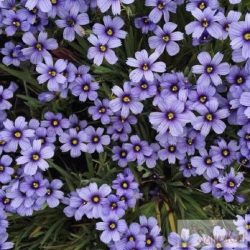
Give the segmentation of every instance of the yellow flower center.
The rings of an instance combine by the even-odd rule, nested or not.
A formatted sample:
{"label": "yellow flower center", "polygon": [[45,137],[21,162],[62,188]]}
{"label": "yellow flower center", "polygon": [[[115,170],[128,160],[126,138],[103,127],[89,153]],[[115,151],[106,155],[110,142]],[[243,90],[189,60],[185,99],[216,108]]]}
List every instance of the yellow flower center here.
{"label": "yellow flower center", "polygon": [[168,112],[167,115],[167,119],[169,120],[173,120],[174,118],[175,117],[173,112]]}
{"label": "yellow flower center", "polygon": [[229,187],[235,187],[235,183],[232,181],[229,182]]}
{"label": "yellow flower center", "polygon": [[50,72],[49,70],[49,75],[53,76],[54,78],[56,76],[57,72],[55,70],[51,70]]}
{"label": "yellow flower center", "polygon": [[207,97],[203,95],[202,97],[201,95],[199,99],[201,103],[205,103],[207,101]]}
{"label": "yellow flower center", "polygon": [[228,156],[230,153],[228,149],[224,149],[222,152],[222,153],[224,156]]}
{"label": "yellow flower center", "polygon": [[106,108],[105,107],[101,107],[99,110],[99,113],[105,113],[106,112]]}
{"label": "yellow flower center", "polygon": [[133,236],[129,236],[128,241],[134,241],[134,237]]}
{"label": "yellow flower center", "polygon": [[162,10],[164,8],[165,4],[160,2],[157,6],[159,10]]}
{"label": "yellow flower center", "polygon": [[36,189],[39,188],[39,183],[37,182],[33,182],[32,185],[32,187]]}
{"label": "yellow flower center", "polygon": [[110,229],[114,230],[116,228],[116,224],[114,223],[112,223],[109,225]]}
{"label": "yellow flower center", "polygon": [[148,71],[149,69],[149,68],[147,64],[144,64],[143,67],[142,67],[144,71]]}
{"label": "yellow flower center", "polygon": [[206,18],[204,20],[203,18],[202,25],[205,29],[206,28],[209,26],[209,23]]}
{"label": "yellow flower center", "polygon": [[3,172],[4,170],[4,166],[2,165],[0,165],[0,172]]}
{"label": "yellow flower center", "polygon": [[98,136],[94,136],[93,138],[93,142],[95,142],[95,143],[99,142],[99,137]]}
{"label": "yellow flower center", "polygon": [[3,199],[3,203],[5,204],[9,204],[10,203],[10,199],[6,197]]}
{"label": "yellow flower center", "polygon": [[89,89],[89,85],[85,84],[86,85],[82,85],[84,86],[82,87],[85,92],[89,91],[90,87]]}
{"label": "yellow flower center", "polygon": [[141,148],[139,145],[136,145],[134,148],[135,151],[138,152],[142,149]]}
{"label": "yellow flower center", "polygon": [[148,84],[146,83],[142,83],[141,86],[142,89],[147,89],[148,88]]}
{"label": "yellow flower center", "polygon": [[150,246],[152,244],[152,240],[150,239],[146,239],[146,245]]}
{"label": "yellow flower center", "polygon": [[173,85],[171,88],[172,92],[177,92],[179,89],[177,85]]}
{"label": "yellow flower center", "polygon": [[245,227],[247,230],[250,230],[250,224],[246,224]]}
{"label": "yellow flower center", "polygon": [[236,81],[238,85],[239,84],[242,84],[243,83],[243,79],[240,75],[240,77],[238,77]]}
{"label": "yellow flower center", "polygon": [[204,10],[206,7],[206,3],[205,2],[201,2],[198,7],[200,8],[198,9]]}
{"label": "yellow flower center", "polygon": [[131,101],[130,97],[129,96],[125,96],[122,98],[123,102],[128,103]]}
{"label": "yellow flower center", "polygon": [[98,196],[93,196],[92,201],[95,203],[99,203],[100,201],[100,197]]}
{"label": "yellow flower center", "polygon": [[102,45],[99,47],[101,52],[106,52],[107,51],[107,47],[104,45]]}
{"label": "yellow flower center", "polygon": [[216,243],[216,248],[219,249],[221,249],[223,247],[221,243],[219,242]]}
{"label": "yellow flower center", "polygon": [[208,121],[212,121],[213,119],[213,115],[210,113],[209,112],[206,116],[206,120]]}
{"label": "yellow flower center", "polygon": [[57,4],[57,0],[50,0],[53,5]]}
{"label": "yellow flower center", "polygon": [[17,26],[15,27],[20,27],[21,23],[18,21],[13,21],[13,25]]}
{"label": "yellow flower center", "polygon": [[248,32],[244,34],[244,38],[246,41],[250,41],[250,32]]}
{"label": "yellow flower center", "polygon": [[113,202],[112,204],[111,202],[111,208],[112,210],[116,208],[117,208],[117,203]]}
{"label": "yellow flower center", "polygon": [[107,33],[110,37],[111,36],[113,35],[113,31],[110,27],[107,31]]}
{"label": "yellow flower center", "polygon": [[37,43],[36,46],[35,46],[38,51],[41,51],[43,47],[42,46],[40,43]]}
{"label": "yellow flower center", "polygon": [[77,145],[78,144],[78,140],[76,139],[72,139],[72,142],[71,140],[72,145]]}
{"label": "yellow flower center", "polygon": [[208,66],[206,69],[207,73],[209,73],[209,74],[213,72],[213,67],[212,66]]}
{"label": "yellow flower center", "polygon": [[176,148],[175,146],[171,145],[170,147],[169,145],[169,150],[170,152],[174,152]]}
{"label": "yellow flower center", "polygon": [[127,153],[124,151],[123,151],[120,153],[121,157],[124,157],[122,158],[126,157]]}
{"label": "yellow flower center", "polygon": [[187,246],[187,242],[182,242],[181,245],[182,248],[187,248],[188,244]]}
{"label": "yellow flower center", "polygon": [[18,131],[14,133],[14,136],[17,138],[21,138],[22,134],[22,133]]}
{"label": "yellow flower center", "polygon": [[164,41],[167,42],[170,40],[170,39],[169,35],[164,35],[163,38]]}
{"label": "yellow flower center", "polygon": [[41,157],[37,154],[34,154],[33,153],[32,158],[34,161],[38,161],[40,158]]}
{"label": "yellow flower center", "polygon": [[187,141],[188,144],[191,145],[193,144],[193,139],[191,138],[190,137]]}
{"label": "yellow flower center", "polygon": [[5,145],[6,141],[2,140],[0,140],[0,145]]}
{"label": "yellow flower center", "polygon": [[47,189],[46,193],[49,197],[51,195],[52,191],[51,189]]}
{"label": "yellow flower center", "polygon": [[122,188],[127,189],[128,187],[128,183],[127,182],[123,182],[122,184]]}
{"label": "yellow flower center", "polygon": [[212,163],[212,159],[209,157],[208,157],[205,162],[206,162],[207,165],[211,165]]}
{"label": "yellow flower center", "polygon": [[59,121],[57,120],[53,120],[52,123],[53,126],[58,126],[59,125]]}

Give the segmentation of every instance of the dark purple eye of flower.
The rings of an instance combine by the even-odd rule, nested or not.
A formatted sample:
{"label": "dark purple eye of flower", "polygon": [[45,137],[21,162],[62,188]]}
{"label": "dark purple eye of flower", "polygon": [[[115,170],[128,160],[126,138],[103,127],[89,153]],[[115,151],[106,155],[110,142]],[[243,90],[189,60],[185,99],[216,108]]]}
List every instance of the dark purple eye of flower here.
{"label": "dark purple eye of flower", "polygon": [[192,138],[188,138],[187,140],[187,144],[190,145],[192,145],[194,141]]}
{"label": "dark purple eye of flower", "polygon": [[68,18],[66,22],[68,26],[73,27],[75,24],[75,20],[72,18]]}
{"label": "dark purple eye of flower", "polygon": [[112,28],[108,28],[107,30],[106,28],[106,33],[108,36],[112,36],[114,33]]}
{"label": "dark purple eye of flower", "polygon": [[37,8],[32,8],[34,9],[30,10],[31,13],[35,14],[39,11],[38,10]]}
{"label": "dark purple eye of flower", "polygon": [[226,24],[224,24],[223,28],[227,33],[229,30],[229,24],[227,22]]}
{"label": "dark purple eye of flower", "polygon": [[221,152],[224,157],[226,157],[230,155],[230,151],[227,149],[223,149],[222,152]]}
{"label": "dark purple eye of flower", "polygon": [[94,143],[98,143],[100,140],[100,138],[96,135],[92,137],[92,142]]}
{"label": "dark purple eye of flower", "polygon": [[19,20],[15,20],[11,23],[15,26],[18,27],[20,27],[21,24]]}
{"label": "dark purple eye of flower", "polygon": [[106,108],[104,107],[100,107],[98,112],[104,114],[106,112]]}
{"label": "dark purple eye of flower", "polygon": [[207,99],[207,96],[203,95],[202,94],[199,98],[199,101],[202,103],[206,103]]}
{"label": "dark purple eye of flower", "polygon": [[175,117],[174,113],[172,112],[168,112],[166,115],[167,120],[173,120]]}
{"label": "dark purple eye of flower", "polygon": [[243,36],[246,41],[250,41],[250,32],[245,32]]}
{"label": "dark purple eye of flower", "polygon": [[115,230],[117,226],[118,225],[114,222],[110,222],[109,227],[111,230]]}
{"label": "dark purple eye of flower", "polygon": [[37,153],[33,153],[31,158],[32,158],[33,161],[38,161],[40,159],[40,155]]}
{"label": "dark purple eye of flower", "polygon": [[99,49],[101,52],[106,52],[107,50],[107,46],[103,45],[101,45],[100,44]]}
{"label": "dark purple eye of flower", "polygon": [[178,92],[179,88],[177,84],[173,84],[172,86],[171,84],[171,91],[175,93],[176,92]]}
{"label": "dark purple eye of flower", "polygon": [[46,195],[49,196],[52,194],[52,189],[48,188],[46,192]]}
{"label": "dark purple eye of flower", "polygon": [[126,202],[127,201],[127,197],[124,195],[123,194],[120,198],[120,201],[122,201]]}
{"label": "dark purple eye of flower", "polygon": [[139,152],[141,150],[141,146],[137,144],[138,145],[136,145],[133,147],[134,151]]}
{"label": "dark purple eye of flower", "polygon": [[151,21],[147,18],[143,18],[143,23],[145,24],[149,24],[150,22]]}
{"label": "dark purple eye of flower", "polygon": [[135,239],[133,235],[129,235],[127,238],[127,241],[135,241]]}
{"label": "dark purple eye of flower", "polygon": [[53,125],[51,126],[57,127],[59,125],[59,121],[55,119],[53,120],[52,120],[51,124]]}
{"label": "dark purple eye of flower", "polygon": [[118,134],[122,134],[124,130],[123,128],[117,128],[119,129],[115,129],[115,130]]}
{"label": "dark purple eye of flower", "polygon": [[193,167],[191,163],[192,162],[188,162],[186,165],[187,170],[188,169],[192,169]]}
{"label": "dark purple eye of flower", "polygon": [[217,178],[214,179],[210,182],[214,185],[218,184],[219,182]]}
{"label": "dark purple eye of flower", "polygon": [[74,146],[78,145],[79,141],[77,138],[73,138],[71,141],[71,144]]}
{"label": "dark purple eye of flower", "polygon": [[121,183],[121,187],[124,189],[128,189],[129,185],[126,181],[124,181]]}
{"label": "dark purple eye of flower", "polygon": [[215,245],[215,248],[218,249],[223,249],[223,244],[222,246],[221,242],[217,242]]}
{"label": "dark purple eye of flower", "polygon": [[38,43],[35,45],[35,47],[38,51],[42,51],[43,47],[42,44]]}
{"label": "dark purple eye of flower", "polygon": [[94,195],[92,198],[92,202],[97,204],[98,203],[100,202],[100,197],[98,195]]}
{"label": "dark purple eye of flower", "polygon": [[142,88],[140,89],[146,90],[144,89],[148,89],[148,84],[146,82],[142,82],[140,86]]}
{"label": "dark purple eye of flower", "polygon": [[38,189],[40,185],[39,184],[39,183],[35,181],[35,182],[32,183],[32,187],[35,189]]}
{"label": "dark purple eye of flower", "polygon": [[5,167],[2,165],[0,165],[0,172],[4,172]]}
{"label": "dark purple eye of flower", "polygon": [[2,200],[3,204],[8,205],[6,204],[10,204],[11,200],[8,198],[7,197],[3,197]]}
{"label": "dark purple eye of flower", "polygon": [[227,182],[227,186],[230,188],[234,188],[236,185],[235,181],[234,180],[230,180]]}
{"label": "dark purple eye of flower", "polygon": [[213,122],[214,116],[213,118],[213,114],[209,113],[207,113],[205,117],[207,121],[211,122],[212,120]]}
{"label": "dark purple eye of flower", "polygon": [[3,99],[3,96],[1,94],[0,97],[0,103]]}
{"label": "dark purple eye of flower", "polygon": [[206,157],[205,159],[205,163],[208,165],[212,165],[212,161],[211,157]]}
{"label": "dark purple eye of flower", "polygon": [[174,145],[170,145],[168,148],[168,151],[172,153],[176,151],[176,147]]}
{"label": "dark purple eye of flower", "polygon": [[15,131],[14,133],[14,137],[18,139],[22,137],[22,132],[20,131]]}
{"label": "dark purple eye of flower", "polygon": [[205,18],[204,18],[201,23],[204,28],[207,28],[209,25],[209,23],[207,19]]}
{"label": "dark purple eye of flower", "polygon": [[246,223],[245,227],[249,232],[250,230],[250,222],[249,222],[247,223]]}
{"label": "dark purple eye of flower", "polygon": [[111,209],[113,210],[117,208],[117,203],[116,202],[112,202],[110,206]]}
{"label": "dark purple eye of flower", "polygon": [[56,76],[57,72],[54,70],[50,70],[49,72],[49,76],[50,75],[54,77]]}
{"label": "dark purple eye of flower", "polygon": [[209,74],[211,74],[214,70],[213,66],[212,65],[208,65],[206,68],[206,72]]}
{"label": "dark purple eye of flower", "polygon": [[42,137],[38,138],[42,145],[43,144],[46,142],[46,138],[45,137]]}
{"label": "dark purple eye of flower", "polygon": [[204,10],[207,6],[206,2],[202,1],[198,3],[198,8],[202,10]]}
{"label": "dark purple eye of flower", "polygon": [[127,151],[123,150],[124,151],[120,151],[120,156],[121,158],[125,158],[127,155]]}
{"label": "dark purple eye of flower", "polygon": [[152,246],[154,242],[153,238],[151,237],[147,237],[146,240],[146,246]]}
{"label": "dark purple eye of flower", "polygon": [[85,205],[88,203],[86,200],[83,200],[82,204]]}
{"label": "dark purple eye of flower", "polygon": [[129,103],[131,100],[130,96],[129,95],[125,95],[122,97],[122,101],[125,103]]}
{"label": "dark purple eye of flower", "polygon": [[245,78],[242,76],[237,76],[236,79],[236,83],[239,85],[243,84],[245,82]]}
{"label": "dark purple eye of flower", "polygon": [[145,63],[142,65],[142,69],[145,71],[148,71],[149,69],[149,65]]}
{"label": "dark purple eye of flower", "polygon": [[164,9],[165,3],[164,3],[161,1],[159,1],[157,5],[157,8],[160,10]]}
{"label": "dark purple eye of flower", "polygon": [[52,5],[56,5],[57,4],[57,0],[50,0],[50,1]]}
{"label": "dark purple eye of flower", "polygon": [[188,247],[188,246],[187,242],[181,242],[181,245],[182,249],[187,249]]}
{"label": "dark purple eye of flower", "polygon": [[0,140],[0,146],[2,146],[6,144],[6,141],[2,140]]}
{"label": "dark purple eye of flower", "polygon": [[246,134],[245,137],[245,138],[248,142],[250,139],[250,134]]}
{"label": "dark purple eye of flower", "polygon": [[84,84],[83,83],[82,88],[84,92],[88,92],[90,89],[89,84]]}

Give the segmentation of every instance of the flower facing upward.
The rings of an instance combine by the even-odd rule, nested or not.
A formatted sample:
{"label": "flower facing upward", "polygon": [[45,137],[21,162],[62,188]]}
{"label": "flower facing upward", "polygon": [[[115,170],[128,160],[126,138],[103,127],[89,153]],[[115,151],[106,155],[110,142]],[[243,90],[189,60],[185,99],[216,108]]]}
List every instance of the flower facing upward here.
{"label": "flower facing upward", "polygon": [[228,63],[221,63],[221,62],[223,58],[223,54],[219,52],[212,58],[211,57],[209,53],[205,52],[201,52],[198,56],[198,59],[201,64],[202,65],[196,65],[192,67],[192,72],[196,74],[201,74],[201,75],[198,80],[198,83],[202,83],[204,85],[209,85],[211,81],[215,86],[222,84],[222,79],[221,81],[220,75],[227,75],[230,71],[230,67]]}
{"label": "flower facing upward", "polygon": [[147,51],[146,50],[142,50],[135,53],[135,58],[128,58],[126,64],[137,69],[131,71],[129,76],[132,81],[136,82],[140,81],[143,77],[144,76],[146,80],[151,81],[155,80],[154,79],[154,72],[157,72],[162,73],[166,71],[166,67],[165,63],[161,62],[157,62],[155,61],[159,58],[159,54],[155,52],[149,56]]}
{"label": "flower facing upward", "polygon": [[57,48],[58,44],[56,40],[52,38],[47,39],[49,38],[46,32],[40,32],[37,39],[34,36],[31,32],[28,32],[23,35],[22,39],[25,44],[29,46],[28,48],[23,48],[22,51],[24,55],[30,58],[30,62],[34,64],[36,64],[43,61],[43,59],[47,58],[47,59],[52,57],[48,50],[53,50]]}
{"label": "flower facing upward", "polygon": [[134,2],[134,0],[104,0],[106,1],[101,0],[97,0],[97,5],[100,9],[102,13],[106,12],[109,8],[111,8],[114,15],[120,14],[121,10],[121,4],[130,4]]}
{"label": "flower facing upward", "polygon": [[143,108],[143,103],[139,102],[138,97],[135,93],[129,82],[124,82],[123,89],[119,88],[121,87],[115,86],[112,88],[112,92],[118,97],[112,100],[111,100],[109,104],[110,108],[113,112],[116,112],[121,111],[121,116],[125,118],[129,116],[130,109],[133,114],[138,114],[142,112]]}

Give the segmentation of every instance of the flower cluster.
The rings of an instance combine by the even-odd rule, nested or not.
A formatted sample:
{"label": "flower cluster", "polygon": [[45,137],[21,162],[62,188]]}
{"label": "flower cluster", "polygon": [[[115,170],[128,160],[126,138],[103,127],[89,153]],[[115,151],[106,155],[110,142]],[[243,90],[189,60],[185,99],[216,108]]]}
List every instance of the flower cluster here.
{"label": "flower cluster", "polygon": [[[20,1],[4,0],[0,2],[1,69],[14,77],[15,81],[0,83],[0,249],[10,249],[13,244],[7,241],[7,213],[14,213],[23,216],[30,216],[47,207],[54,208],[63,205],[65,215],[76,220],[97,219],[96,228],[100,232],[100,239],[111,249],[127,250],[131,249],[150,250],[164,249],[164,238],[160,233],[159,218],[140,216],[139,223],[124,220],[127,213],[152,197],[156,203],[156,215],[161,216],[161,205],[181,200],[179,196],[169,195],[169,185],[187,187],[193,192],[198,191],[227,206],[242,204],[246,199],[241,190],[250,167],[250,14],[237,11],[232,5],[240,3],[240,0],[227,1],[228,7],[216,0],[147,0],[139,2],[134,0],[27,0]],[[200,237],[185,230],[181,235],[172,232],[168,238],[169,246],[165,249],[195,249],[200,243]],[[224,249],[226,234],[223,229],[215,228],[213,233],[214,239],[201,249]],[[236,222],[239,232],[249,240],[250,219],[247,214],[244,218],[239,216]],[[71,160],[84,167],[79,174],[71,165]],[[58,163],[63,166],[55,174],[53,167]],[[107,166],[110,176],[101,176]],[[67,175],[71,175],[73,184],[68,185]],[[25,110],[24,105],[28,105],[30,110]],[[138,8],[142,12],[134,13]]]}

